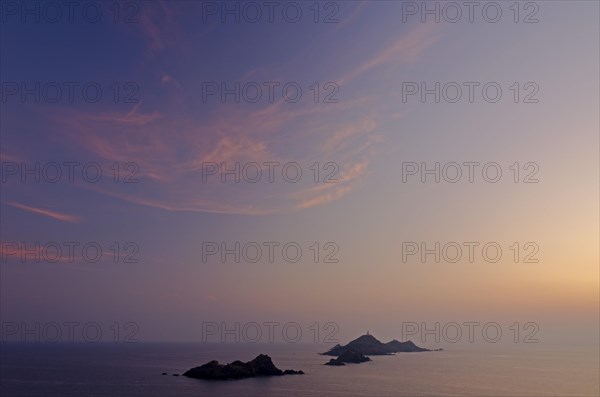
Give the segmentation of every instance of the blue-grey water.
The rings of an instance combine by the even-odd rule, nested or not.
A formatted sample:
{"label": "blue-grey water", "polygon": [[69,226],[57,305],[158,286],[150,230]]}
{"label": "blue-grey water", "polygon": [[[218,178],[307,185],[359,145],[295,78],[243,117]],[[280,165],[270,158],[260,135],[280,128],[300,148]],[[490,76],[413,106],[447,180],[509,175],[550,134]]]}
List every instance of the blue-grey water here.
{"label": "blue-grey water", "polygon": [[[0,395],[4,397],[17,396],[212,396],[346,396],[600,396],[598,351],[573,350],[513,349],[451,349],[439,352],[403,353],[391,356],[374,356],[372,362],[335,367],[321,365],[330,357],[317,355],[327,347],[321,345],[210,344],[6,344],[1,346]],[[277,368],[303,370],[306,375],[248,379],[226,382],[199,380],[170,376],[214,359],[224,363],[238,359],[248,361],[260,353],[270,354]],[[168,371],[168,376],[160,375]]]}

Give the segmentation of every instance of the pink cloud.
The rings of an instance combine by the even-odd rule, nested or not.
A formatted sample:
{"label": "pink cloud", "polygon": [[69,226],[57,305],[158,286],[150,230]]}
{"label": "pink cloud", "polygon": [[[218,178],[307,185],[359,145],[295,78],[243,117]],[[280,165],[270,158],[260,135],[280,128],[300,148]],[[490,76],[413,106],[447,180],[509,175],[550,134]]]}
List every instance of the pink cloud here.
{"label": "pink cloud", "polygon": [[62,255],[58,256],[53,253],[47,254],[44,247],[40,245],[28,246],[20,242],[3,242],[0,246],[0,256],[2,262],[11,261],[19,261],[23,263],[39,261],[45,260],[52,263],[56,262],[63,263],[74,263],[82,259],[80,256],[76,256]]}
{"label": "pink cloud", "polygon": [[420,56],[422,52],[428,48],[438,40],[440,36],[436,32],[436,28],[434,24],[420,24],[406,35],[397,38],[380,51],[374,56],[350,71],[338,81],[341,86],[372,69],[389,62],[401,60],[403,62],[415,62]]}
{"label": "pink cloud", "polygon": [[343,197],[354,188],[354,184],[359,178],[363,176],[367,169],[368,162],[366,161],[361,163],[347,164],[342,168],[341,176],[337,183],[325,183],[313,188],[296,193],[300,199],[297,204],[297,209],[301,210],[326,204],[337,200]]}
{"label": "pink cloud", "polygon": [[131,125],[142,126],[154,121],[161,117],[159,112],[155,111],[148,113],[141,113],[140,108],[143,102],[139,101],[127,114],[113,112],[109,113],[101,113],[97,115],[91,115],[88,117],[92,120],[111,122]]}
{"label": "pink cloud", "polygon": [[[136,204],[172,211],[193,211],[257,215],[301,210],[337,200],[349,193],[366,174],[369,160],[375,154],[374,147],[382,141],[381,119],[403,117],[396,108],[385,112],[376,97],[360,96],[336,104],[310,103],[289,104],[282,100],[259,107],[234,104],[220,104],[201,118],[178,103],[185,98],[182,85],[177,91],[177,98],[165,95],[165,103],[161,110],[148,110],[148,105],[140,102],[126,111],[97,113],[67,110],[54,111],[56,121],[65,125],[65,132],[77,150],[83,149],[99,159],[114,162],[134,162],[139,166],[141,182],[133,191],[113,190],[105,186],[85,186]],[[336,184],[307,185],[297,184],[266,186],[221,183],[217,177],[204,182],[200,176],[204,163],[262,162],[266,161],[281,162],[295,161],[307,166],[315,162],[335,162],[340,164],[340,182]],[[432,26],[423,24],[401,37],[391,41],[370,59],[355,66],[338,81],[343,84],[385,64],[414,61],[438,39]],[[162,26],[157,25],[152,16],[164,3],[147,15],[146,28],[156,50],[166,47]],[[179,86],[172,74],[162,73],[160,86],[167,92],[169,86]],[[361,13],[361,5],[354,12]]]}
{"label": "pink cloud", "polygon": [[163,1],[155,1],[155,2],[144,4],[143,10],[140,21],[141,26],[148,41],[148,45],[151,51],[160,51],[166,48],[171,42],[171,34],[174,24],[176,23],[173,8]]}
{"label": "pink cloud", "polygon": [[16,208],[47,217],[64,222],[75,223],[81,222],[82,218],[72,215],[50,210],[28,206],[26,205],[14,202],[6,203]]}
{"label": "pink cloud", "polygon": [[18,162],[23,161],[23,159],[16,155],[12,154],[0,153],[0,161],[11,162]]}
{"label": "pink cloud", "polygon": [[142,103],[124,113],[88,113],[67,111],[68,116],[55,112],[56,120],[67,124],[66,133],[78,149],[82,147],[100,159],[111,162],[134,162],[139,166],[142,183],[135,193],[111,190],[105,186],[85,186],[136,204],[174,211],[193,211],[257,215],[294,211],[338,199],[350,191],[353,185],[347,182],[324,192],[302,184],[278,184],[264,188],[251,184],[222,184],[218,176],[202,182],[201,172],[204,163],[226,163],[229,169],[237,162],[261,164],[268,161],[283,163],[292,161],[302,163],[306,173],[313,162],[340,161],[349,169],[376,140],[372,139],[377,128],[376,115],[355,115],[355,107],[365,105],[365,100],[354,100],[344,104],[336,104],[328,110],[323,106],[287,106],[283,104],[272,104],[256,110],[224,105],[202,124],[197,124],[185,115],[153,116],[154,112],[144,112]]}

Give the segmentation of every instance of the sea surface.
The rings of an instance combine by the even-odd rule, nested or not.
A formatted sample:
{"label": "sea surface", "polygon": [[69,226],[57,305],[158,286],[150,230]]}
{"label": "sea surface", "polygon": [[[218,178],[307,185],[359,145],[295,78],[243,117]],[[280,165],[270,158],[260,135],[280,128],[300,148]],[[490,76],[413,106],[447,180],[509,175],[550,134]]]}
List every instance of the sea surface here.
{"label": "sea surface", "polygon": [[[326,346],[315,344],[171,344],[146,343],[124,344],[5,344],[1,345],[0,392],[1,397],[22,396],[107,396],[161,396],[236,396],[470,396],[600,396],[598,351],[575,350],[513,349],[469,349],[453,348],[438,352],[402,353],[390,356],[372,356],[373,362],[335,367],[321,365],[330,358],[316,354],[326,350]],[[260,353],[270,354],[277,368],[303,370],[306,375],[248,379],[228,382],[199,380],[171,376],[214,359],[224,363],[236,360],[248,361]]]}

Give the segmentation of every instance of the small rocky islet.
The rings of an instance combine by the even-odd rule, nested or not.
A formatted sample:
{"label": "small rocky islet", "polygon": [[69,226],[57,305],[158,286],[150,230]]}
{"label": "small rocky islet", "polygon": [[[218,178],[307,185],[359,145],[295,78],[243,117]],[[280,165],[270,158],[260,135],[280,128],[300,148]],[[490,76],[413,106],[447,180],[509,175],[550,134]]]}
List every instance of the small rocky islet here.
{"label": "small rocky islet", "polygon": [[340,357],[329,359],[331,360],[323,365],[338,366],[342,366],[348,363],[360,363],[370,361],[372,360],[368,357],[364,356],[364,355],[353,350],[346,350],[346,351],[339,356]]}

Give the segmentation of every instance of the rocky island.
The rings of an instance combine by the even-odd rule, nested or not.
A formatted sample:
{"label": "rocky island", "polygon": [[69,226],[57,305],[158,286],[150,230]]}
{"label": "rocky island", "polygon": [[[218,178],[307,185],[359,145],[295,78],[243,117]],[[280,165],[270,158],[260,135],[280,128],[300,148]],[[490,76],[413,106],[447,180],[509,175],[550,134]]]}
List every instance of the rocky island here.
{"label": "rocky island", "polygon": [[214,380],[235,380],[254,377],[261,377],[291,375],[304,374],[304,371],[287,370],[283,371],[277,368],[273,363],[271,359],[268,355],[261,354],[252,360],[245,363],[241,361],[237,360],[231,363],[224,365],[215,360],[209,362],[201,366],[192,368],[184,373],[183,376],[199,379]]}
{"label": "rocky island", "polygon": [[338,344],[328,351],[321,354],[332,356],[340,356],[351,351],[365,355],[386,355],[401,352],[420,352],[429,351],[431,350],[419,347],[411,341],[402,342],[395,340],[386,343],[382,343],[373,336],[367,333],[350,342],[346,345],[342,346]]}
{"label": "rocky island", "polygon": [[328,362],[323,365],[342,366],[346,363],[360,363],[370,361],[372,360],[368,357],[364,356],[364,355],[353,350],[347,350],[338,357],[334,359],[333,358]]}

